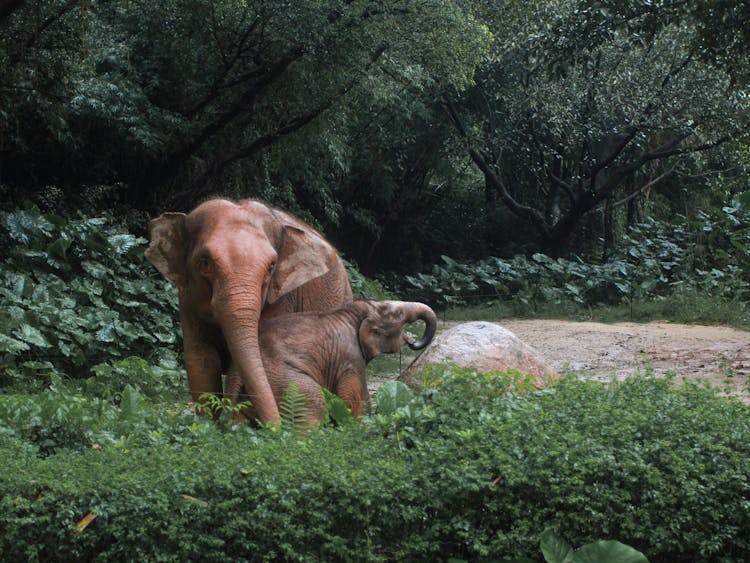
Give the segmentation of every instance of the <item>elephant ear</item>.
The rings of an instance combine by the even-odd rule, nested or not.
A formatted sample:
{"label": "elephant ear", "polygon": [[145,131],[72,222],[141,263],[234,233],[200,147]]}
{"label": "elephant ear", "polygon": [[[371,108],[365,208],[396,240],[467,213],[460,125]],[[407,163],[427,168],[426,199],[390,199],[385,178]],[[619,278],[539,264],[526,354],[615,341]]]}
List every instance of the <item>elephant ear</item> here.
{"label": "elephant ear", "polygon": [[278,253],[277,264],[270,282],[267,299],[268,303],[272,304],[284,295],[306,283],[327,273],[330,269],[329,262],[335,252],[331,246],[322,238],[314,232],[291,225],[285,225],[283,232],[281,248]]}
{"label": "elephant ear", "polygon": [[381,351],[378,345],[380,339],[374,329],[372,321],[366,318],[361,322],[358,334],[361,349],[367,362],[372,359],[380,355]]}
{"label": "elephant ear", "polygon": [[184,256],[185,252],[184,235],[185,213],[165,213],[149,222],[150,243],[145,253],[146,258],[167,278],[176,284],[178,288],[183,287],[185,282],[185,271]]}

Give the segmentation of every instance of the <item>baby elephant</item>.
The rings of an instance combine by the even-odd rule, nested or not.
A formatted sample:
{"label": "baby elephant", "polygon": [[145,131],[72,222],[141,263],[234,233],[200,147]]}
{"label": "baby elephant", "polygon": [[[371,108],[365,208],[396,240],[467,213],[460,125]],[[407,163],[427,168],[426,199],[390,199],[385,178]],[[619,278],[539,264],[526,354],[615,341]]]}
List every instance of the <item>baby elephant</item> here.
{"label": "baby elephant", "polygon": [[[342,398],[357,419],[369,405],[369,395],[365,380],[366,364],[381,353],[396,353],[406,344],[415,350],[424,349],[431,341],[436,331],[437,319],[432,309],[425,304],[414,302],[358,300],[331,311],[292,313],[263,320],[259,325],[260,348],[264,367],[277,404],[291,384],[295,384],[307,400],[313,423],[319,422],[324,410],[321,386]],[[226,393],[233,401],[242,400],[242,383],[238,373],[230,367]],[[419,320],[425,323],[424,335],[418,341],[403,331],[406,326]],[[252,408],[242,413],[249,418],[255,418]]]}

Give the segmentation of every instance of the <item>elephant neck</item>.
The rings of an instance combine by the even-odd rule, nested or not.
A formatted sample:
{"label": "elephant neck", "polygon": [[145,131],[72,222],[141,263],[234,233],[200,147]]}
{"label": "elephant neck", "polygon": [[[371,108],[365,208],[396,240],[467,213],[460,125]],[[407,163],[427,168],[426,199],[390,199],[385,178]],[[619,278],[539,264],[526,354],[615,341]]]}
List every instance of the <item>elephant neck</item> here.
{"label": "elephant neck", "polygon": [[369,305],[366,301],[360,300],[356,300],[345,305],[337,311],[354,330],[360,351],[366,363],[368,363],[374,358],[367,353],[360,340],[359,335],[359,330],[362,323],[370,313]]}

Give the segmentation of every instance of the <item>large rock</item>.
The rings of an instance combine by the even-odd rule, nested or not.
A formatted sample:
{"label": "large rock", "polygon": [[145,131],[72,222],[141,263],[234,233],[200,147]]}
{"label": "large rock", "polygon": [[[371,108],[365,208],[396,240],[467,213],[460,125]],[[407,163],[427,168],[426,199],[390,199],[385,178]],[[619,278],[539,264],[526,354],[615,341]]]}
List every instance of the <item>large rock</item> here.
{"label": "large rock", "polygon": [[535,350],[521,341],[510,331],[497,324],[479,321],[463,323],[449,329],[436,336],[430,345],[398,378],[408,384],[413,384],[419,381],[414,376],[421,372],[426,365],[451,363],[464,368],[474,368],[483,373],[513,369],[534,377],[536,387],[540,389],[544,387],[552,380],[557,379],[558,374],[541,360]]}

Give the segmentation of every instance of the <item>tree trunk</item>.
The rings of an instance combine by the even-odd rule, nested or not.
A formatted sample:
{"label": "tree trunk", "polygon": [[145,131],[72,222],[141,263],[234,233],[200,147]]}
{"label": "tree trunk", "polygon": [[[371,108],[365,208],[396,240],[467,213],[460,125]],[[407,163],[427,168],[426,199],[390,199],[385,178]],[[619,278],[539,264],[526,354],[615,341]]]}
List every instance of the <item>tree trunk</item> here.
{"label": "tree trunk", "polygon": [[602,256],[602,260],[606,261],[609,255],[609,252],[613,245],[614,241],[614,204],[612,196],[611,196],[606,199],[603,214],[602,235],[603,241]]}

